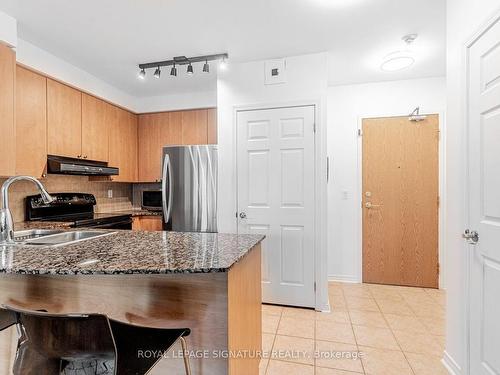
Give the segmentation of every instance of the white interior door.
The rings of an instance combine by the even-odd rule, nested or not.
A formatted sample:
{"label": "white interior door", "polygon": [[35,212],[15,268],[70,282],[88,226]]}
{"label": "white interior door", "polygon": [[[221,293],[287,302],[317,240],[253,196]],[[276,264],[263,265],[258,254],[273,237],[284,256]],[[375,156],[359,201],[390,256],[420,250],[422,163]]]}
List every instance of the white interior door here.
{"label": "white interior door", "polygon": [[238,205],[238,229],[240,233],[257,233],[267,235],[263,245],[262,267],[263,301],[269,303],[308,307],[315,307],[314,276],[314,132],[315,106],[303,106],[261,110],[239,111],[237,117],[237,133]]}
{"label": "white interior door", "polygon": [[[470,245],[471,256],[470,315],[470,375],[500,374],[500,358],[499,354],[500,342],[500,22],[497,23],[487,31],[469,48],[469,116],[468,120],[469,170],[469,219],[470,231],[478,231],[478,242],[474,245]],[[476,238],[470,238],[468,242],[476,242]]]}

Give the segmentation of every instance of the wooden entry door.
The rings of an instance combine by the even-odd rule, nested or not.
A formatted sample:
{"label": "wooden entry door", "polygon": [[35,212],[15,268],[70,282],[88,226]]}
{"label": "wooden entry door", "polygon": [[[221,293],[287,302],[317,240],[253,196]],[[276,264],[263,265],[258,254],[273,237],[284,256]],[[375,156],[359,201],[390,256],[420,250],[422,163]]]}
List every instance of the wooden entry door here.
{"label": "wooden entry door", "polygon": [[415,122],[406,117],[400,117],[365,119],[362,124],[362,167],[363,242],[363,282],[373,283],[437,288],[439,269],[438,256],[439,156],[439,115],[429,115],[423,121]]}

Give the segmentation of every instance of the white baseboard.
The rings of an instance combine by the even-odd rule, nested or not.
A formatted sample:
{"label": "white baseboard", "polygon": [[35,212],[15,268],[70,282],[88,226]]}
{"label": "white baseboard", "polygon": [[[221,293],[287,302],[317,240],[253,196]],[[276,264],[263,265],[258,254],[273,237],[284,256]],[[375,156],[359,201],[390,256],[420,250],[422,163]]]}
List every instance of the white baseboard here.
{"label": "white baseboard", "polygon": [[356,276],[346,275],[329,275],[328,277],[328,281],[331,282],[337,282],[356,283],[361,283],[361,279],[360,281]]}
{"label": "white baseboard", "polygon": [[444,365],[448,372],[452,375],[463,375],[462,372],[461,368],[456,362],[447,352],[448,351],[444,351],[444,354],[442,360],[443,365]]}

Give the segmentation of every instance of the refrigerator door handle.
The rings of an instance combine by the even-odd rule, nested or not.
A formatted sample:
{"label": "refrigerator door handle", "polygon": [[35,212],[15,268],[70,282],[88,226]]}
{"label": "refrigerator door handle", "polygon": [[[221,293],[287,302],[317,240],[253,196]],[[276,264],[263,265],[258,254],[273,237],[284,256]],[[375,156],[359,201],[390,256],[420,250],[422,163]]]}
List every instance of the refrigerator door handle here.
{"label": "refrigerator door handle", "polygon": [[[170,158],[168,154],[165,154],[163,166],[162,181],[162,202],[164,217],[164,222],[167,223],[169,222],[171,217],[172,203],[172,190],[173,184]],[[167,174],[168,176],[168,198],[167,195]]]}

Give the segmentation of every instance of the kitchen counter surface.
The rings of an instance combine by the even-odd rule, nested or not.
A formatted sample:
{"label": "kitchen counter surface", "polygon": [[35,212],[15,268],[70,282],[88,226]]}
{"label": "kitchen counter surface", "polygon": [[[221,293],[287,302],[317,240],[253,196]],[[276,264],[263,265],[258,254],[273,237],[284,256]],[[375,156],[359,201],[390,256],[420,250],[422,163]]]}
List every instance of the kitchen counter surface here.
{"label": "kitchen counter surface", "polygon": [[131,210],[126,210],[107,212],[100,212],[98,213],[107,214],[115,214],[126,215],[130,215],[134,217],[139,216],[161,216],[163,215],[162,211],[153,211],[141,209],[129,209]]}
{"label": "kitchen counter surface", "polygon": [[[20,230],[33,229],[61,229],[70,228],[71,222],[45,221],[24,221],[22,222],[18,222],[13,225],[16,231]],[[99,214],[104,216],[109,215],[131,215],[132,217],[151,216],[162,216],[162,211],[152,211],[140,209],[130,209],[132,210],[127,210],[107,212],[99,212]]]}
{"label": "kitchen counter surface", "polygon": [[77,243],[57,247],[25,245],[19,246],[0,246],[0,273],[21,274],[53,274],[57,275],[98,274],[154,274],[189,273],[226,272],[265,238],[261,235],[247,235],[202,233],[122,231],[101,231],[112,233],[106,236],[87,240]]}

